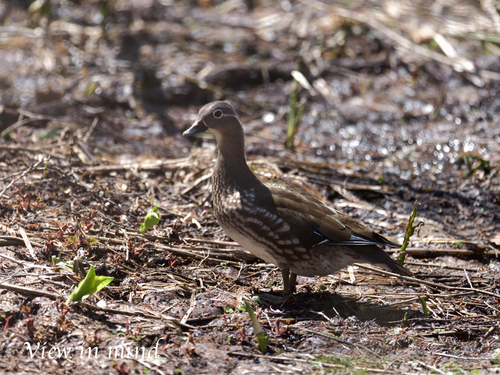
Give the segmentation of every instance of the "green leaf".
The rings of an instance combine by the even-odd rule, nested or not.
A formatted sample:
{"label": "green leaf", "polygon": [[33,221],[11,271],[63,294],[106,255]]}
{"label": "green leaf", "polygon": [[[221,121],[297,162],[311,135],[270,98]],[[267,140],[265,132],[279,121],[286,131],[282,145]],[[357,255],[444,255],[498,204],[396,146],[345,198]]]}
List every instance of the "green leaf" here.
{"label": "green leaf", "polygon": [[423,308],[423,312],[425,316],[428,316],[429,314],[427,307],[426,302],[424,298],[420,296],[418,296],[418,298]]}
{"label": "green leaf", "polygon": [[406,231],[405,236],[403,243],[399,252],[398,261],[399,264],[403,265],[405,259],[406,253],[406,249],[408,246],[410,238],[414,233],[417,228],[424,225],[424,221],[420,221],[417,225],[413,225],[415,219],[417,215],[417,209],[420,205],[419,201],[415,201],[411,212]]}
{"label": "green leaf", "polygon": [[103,289],[111,283],[114,279],[114,277],[101,276],[97,276],[96,275],[94,284],[95,288],[95,292],[98,292]]}
{"label": "green leaf", "polygon": [[88,246],[92,246],[98,243],[99,240],[95,238],[91,237],[87,237],[85,240],[85,242],[86,242]]}
{"label": "green leaf", "polygon": [[92,293],[92,289],[94,284],[95,276],[95,270],[92,265],[84,280],[79,283],[78,287],[75,288],[66,302],[67,305],[73,301],[80,301],[84,298]]}
{"label": "green leaf", "polygon": [[101,276],[96,276],[94,266],[91,266],[89,271],[86,276],[73,291],[66,302],[67,305],[74,301],[76,302],[80,301],[101,290],[112,282],[114,279],[113,277]]}
{"label": "green leaf", "polygon": [[158,206],[155,204],[152,212],[148,213],[145,218],[143,223],[141,225],[139,231],[141,233],[145,233],[148,229],[157,224],[158,224],[161,219],[161,216],[158,212],[157,214]]}
{"label": "green leaf", "polygon": [[250,317],[252,324],[255,336],[257,340],[259,350],[263,353],[266,351],[269,339],[269,335],[266,335],[254,313],[252,308],[248,302],[244,300],[246,310]]}
{"label": "green leaf", "polygon": [[96,81],[92,81],[87,87],[84,92],[84,96],[86,97],[90,95],[96,90],[97,86],[97,82]]}
{"label": "green leaf", "polygon": [[78,242],[79,240],[80,239],[76,236],[69,236],[67,241],[71,244],[74,244]]}
{"label": "green leaf", "polygon": [[459,156],[458,161],[460,163],[465,163],[468,169],[468,172],[465,177],[469,177],[471,175],[475,172],[481,170],[485,171],[487,173],[491,171],[490,161],[482,158],[476,155],[469,153]]}
{"label": "green leaf", "polygon": [[300,86],[302,86],[307,89],[312,91],[312,88],[303,75],[300,71],[300,61],[297,61],[297,70],[293,71],[293,79],[291,88],[290,101],[290,111],[288,121],[288,125],[287,136],[285,144],[286,149],[293,148],[295,134],[297,133],[299,123],[304,111],[305,107],[306,97],[303,97],[300,101],[298,93]]}
{"label": "green leaf", "polygon": [[54,255],[50,258],[52,259],[52,264],[54,267],[58,265],[61,266],[63,266],[67,268],[72,270],[73,268],[73,262],[65,261],[62,260],[58,257]]}

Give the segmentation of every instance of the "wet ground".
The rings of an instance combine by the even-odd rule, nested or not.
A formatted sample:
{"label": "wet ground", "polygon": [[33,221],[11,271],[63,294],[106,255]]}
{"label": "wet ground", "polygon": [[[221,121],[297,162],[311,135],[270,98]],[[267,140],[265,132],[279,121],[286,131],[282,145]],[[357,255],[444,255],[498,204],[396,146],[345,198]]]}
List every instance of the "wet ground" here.
{"label": "wet ground", "polygon": [[[11,2],[0,4],[0,329],[0,373],[202,374],[207,373],[494,373],[500,370],[499,284],[500,202],[500,24],[497,10],[488,2],[340,2],[330,6],[316,1],[167,1]],[[204,103],[222,99],[231,101],[245,127],[248,161],[255,172],[290,179],[382,234],[401,244],[414,201],[420,202],[416,222],[425,222],[412,238],[405,264],[417,277],[400,279],[358,265],[327,278],[299,278],[298,293],[284,305],[272,303],[282,288],[280,272],[241,249],[222,232],[214,217],[209,179],[216,155],[215,140],[207,134],[188,139],[180,137]],[[52,256],[65,263],[79,259],[85,272],[93,264],[98,275],[115,277],[113,283],[84,302],[67,307],[63,304],[81,277],[59,263],[55,267]],[[258,350],[248,314],[241,309],[244,299],[250,302],[270,342],[265,352]],[[163,220],[144,235],[138,232],[139,224],[156,203]],[[287,140],[290,112],[301,113],[293,137]]]}

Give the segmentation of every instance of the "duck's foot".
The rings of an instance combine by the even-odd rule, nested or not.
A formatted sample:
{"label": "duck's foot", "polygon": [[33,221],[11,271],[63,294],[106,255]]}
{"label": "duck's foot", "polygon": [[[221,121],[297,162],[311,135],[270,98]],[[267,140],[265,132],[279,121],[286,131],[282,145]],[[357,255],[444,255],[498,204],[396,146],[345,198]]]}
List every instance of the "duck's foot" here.
{"label": "duck's foot", "polygon": [[281,307],[287,303],[294,301],[294,294],[296,290],[296,285],[297,275],[294,273],[289,271],[289,267],[282,270],[283,282],[283,296],[278,296],[266,293],[259,296],[263,302],[272,305],[277,305]]}

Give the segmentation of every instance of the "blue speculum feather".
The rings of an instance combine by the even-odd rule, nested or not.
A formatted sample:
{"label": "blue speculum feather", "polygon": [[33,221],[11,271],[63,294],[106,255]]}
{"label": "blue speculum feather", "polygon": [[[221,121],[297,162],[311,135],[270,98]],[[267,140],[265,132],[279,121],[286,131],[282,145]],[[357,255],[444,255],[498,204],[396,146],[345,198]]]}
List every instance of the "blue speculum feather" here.
{"label": "blue speculum feather", "polygon": [[356,235],[352,234],[348,241],[336,242],[332,239],[327,236],[318,229],[313,232],[313,234],[317,239],[318,242],[314,245],[317,246],[327,243],[331,245],[348,246],[362,246],[377,245],[381,245],[381,244]]}

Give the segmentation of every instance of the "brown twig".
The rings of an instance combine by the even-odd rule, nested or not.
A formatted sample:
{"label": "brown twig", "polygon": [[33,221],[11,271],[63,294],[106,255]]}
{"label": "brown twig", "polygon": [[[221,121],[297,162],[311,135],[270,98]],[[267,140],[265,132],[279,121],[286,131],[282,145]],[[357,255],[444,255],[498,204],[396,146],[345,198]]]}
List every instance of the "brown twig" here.
{"label": "brown twig", "polygon": [[356,264],[356,266],[389,276],[393,276],[406,281],[416,282],[417,283],[444,289],[451,290],[459,290],[468,291],[472,293],[478,293],[493,296],[500,299],[500,295],[495,293],[484,290],[473,288],[455,287],[433,282],[422,280],[415,277],[412,277],[401,275],[376,268],[363,264]]}

